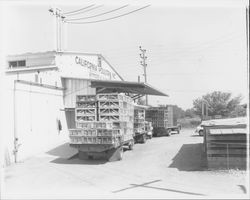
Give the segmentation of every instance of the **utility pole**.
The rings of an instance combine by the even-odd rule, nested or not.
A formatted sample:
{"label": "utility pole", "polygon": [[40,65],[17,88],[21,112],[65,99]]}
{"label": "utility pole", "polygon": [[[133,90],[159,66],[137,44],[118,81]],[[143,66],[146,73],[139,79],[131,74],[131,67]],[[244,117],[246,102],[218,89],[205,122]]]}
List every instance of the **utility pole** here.
{"label": "utility pole", "polygon": [[209,116],[208,113],[209,109],[211,112],[210,107],[210,106],[206,100],[202,100],[201,104],[202,110],[202,120],[208,120]]}
{"label": "utility pole", "polygon": [[55,18],[55,35],[56,35],[55,37],[56,43],[55,47],[56,51],[62,51],[62,23],[64,20],[65,16],[63,16],[60,9],[58,8],[50,8],[49,11]]}
{"label": "utility pole", "polygon": [[[141,45],[139,48],[141,52],[140,55],[140,59],[141,57],[142,61],[140,61],[140,63],[143,67],[144,68],[144,72],[143,76],[144,76],[145,83],[147,83],[147,78],[146,69],[147,65],[146,61],[147,57],[145,56],[146,50],[147,49],[142,49]],[[146,94],[146,105],[148,105],[148,97]]]}

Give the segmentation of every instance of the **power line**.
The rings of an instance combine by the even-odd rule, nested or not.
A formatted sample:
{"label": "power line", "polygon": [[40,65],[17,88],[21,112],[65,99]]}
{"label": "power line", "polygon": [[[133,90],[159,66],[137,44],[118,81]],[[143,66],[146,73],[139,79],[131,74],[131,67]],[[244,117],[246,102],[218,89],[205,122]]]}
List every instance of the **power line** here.
{"label": "power line", "polygon": [[100,5],[95,7],[94,7],[87,10],[84,10],[80,12],[74,13],[67,16],[71,16],[81,14],[86,13],[90,11],[94,10],[103,6],[105,5]]}
{"label": "power line", "polygon": [[68,12],[63,13],[63,15],[67,15],[73,13],[78,12],[82,10],[84,10],[88,8],[92,7],[96,4],[92,4],[92,5],[86,7],[76,10]]}
{"label": "power line", "polygon": [[130,5],[126,5],[121,7],[105,12],[95,15],[87,17],[81,18],[71,19],[65,20],[68,21],[74,21],[79,20],[92,18],[104,15],[109,13],[114,12],[121,9],[126,7]]}
{"label": "power line", "polygon": [[120,15],[114,17],[101,20],[92,21],[86,22],[67,22],[65,23],[74,24],[85,24],[96,23],[110,20],[125,16],[138,11],[146,8],[147,7],[151,6],[149,5],[142,7],[138,9],[134,10],[124,14]]}

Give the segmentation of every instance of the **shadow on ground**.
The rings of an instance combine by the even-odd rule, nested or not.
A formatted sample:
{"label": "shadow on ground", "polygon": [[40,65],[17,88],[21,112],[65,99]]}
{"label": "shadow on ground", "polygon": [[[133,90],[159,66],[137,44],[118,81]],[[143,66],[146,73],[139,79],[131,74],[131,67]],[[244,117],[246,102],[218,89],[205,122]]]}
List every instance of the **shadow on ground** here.
{"label": "shadow on ground", "polygon": [[197,143],[199,144],[184,144],[174,158],[172,160],[174,161],[168,166],[171,168],[176,168],[181,171],[203,171],[207,169],[206,166],[206,161],[205,156],[203,150],[203,144],[201,143]]}
{"label": "shadow on ground", "polygon": [[158,190],[169,192],[179,193],[183,194],[194,195],[204,196],[203,194],[190,192],[189,191],[177,190],[176,189],[160,187],[156,186],[154,186],[150,185],[157,182],[161,182],[161,180],[155,180],[153,181],[147,182],[140,184],[129,184],[132,186],[124,188],[123,188],[119,190],[113,191],[113,193],[119,193],[124,191],[127,190],[135,189],[139,187],[145,188],[149,189]]}
{"label": "shadow on ground", "polygon": [[69,146],[69,143],[65,143],[63,144],[58,146],[52,149],[45,153],[53,156],[55,156],[63,158],[69,158],[73,156],[77,153],[79,152],[75,149]]}
{"label": "shadow on ground", "polygon": [[51,161],[51,163],[62,164],[69,164],[73,165],[71,164],[86,165],[97,165],[104,164],[108,161],[107,160],[101,159],[96,159],[92,160],[86,159],[83,160],[78,158],[78,154],[77,154],[71,158],[67,159],[63,158],[58,158]]}
{"label": "shadow on ground", "polygon": [[69,146],[69,143],[65,143],[61,145],[60,145],[55,148],[54,148],[47,152],[46,153],[53,156],[57,156],[59,158],[53,159],[55,160],[50,161],[51,163],[62,164],[77,164],[90,165],[94,165],[103,164],[107,162],[107,160],[103,159],[93,159],[95,160],[84,159],[82,160],[78,158],[78,150],[75,149]]}

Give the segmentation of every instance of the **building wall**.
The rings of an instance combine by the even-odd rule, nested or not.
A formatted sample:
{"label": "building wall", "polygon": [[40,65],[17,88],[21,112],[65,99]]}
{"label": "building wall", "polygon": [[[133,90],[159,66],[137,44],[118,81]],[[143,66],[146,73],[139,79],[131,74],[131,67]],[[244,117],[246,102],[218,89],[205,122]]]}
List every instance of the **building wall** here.
{"label": "building wall", "polygon": [[[26,65],[27,67],[42,66],[54,65],[55,63],[55,52],[53,51],[49,51],[51,52],[37,53],[38,54],[29,53],[21,55],[17,55],[9,56],[7,58],[7,62],[9,61],[24,60],[26,61]],[[7,65],[8,67],[8,62]]]}
{"label": "building wall", "polygon": [[90,87],[90,80],[86,79],[85,80],[81,79],[75,79],[63,78],[62,81],[63,87],[65,88],[64,95],[64,102],[65,108],[75,108],[76,96],[77,95],[95,95],[96,93],[96,89]]}
{"label": "building wall", "polygon": [[[4,130],[4,162],[6,166],[14,162],[15,155],[13,155],[15,134],[18,139],[17,143],[20,145],[18,149],[17,160],[19,162],[24,160],[35,154],[44,152],[68,141],[68,128],[66,120],[65,112],[63,111],[64,107],[63,98],[63,90],[56,89],[56,87],[47,89],[45,85],[55,86],[57,81],[57,87],[62,87],[61,79],[58,72],[54,70],[50,70],[48,71],[41,71],[39,74],[39,79],[38,84],[40,83],[40,77],[44,85],[33,85],[16,82],[16,87],[14,81],[18,79],[28,81],[35,83],[35,75],[37,75],[36,71],[25,73],[20,73],[19,75],[12,73],[7,73],[5,82],[6,86],[6,108],[9,112],[5,115],[4,122],[5,125]],[[58,120],[60,120],[62,127],[61,131],[58,130]]]}
{"label": "building wall", "polygon": [[[121,80],[121,78],[105,60],[99,55],[71,54],[66,53],[46,52],[48,53],[28,54],[7,57],[7,59],[13,61],[26,59],[26,67],[11,69],[7,71],[4,83],[6,84],[6,90],[4,98],[6,106],[4,107],[9,111],[4,117],[4,158],[5,165],[12,163],[15,157],[13,151],[15,147],[13,139],[18,138],[17,143],[19,146],[17,156],[17,161],[20,162],[38,153],[46,152],[53,148],[68,141],[68,128],[74,128],[75,124],[74,117],[74,109],[64,109],[67,108],[75,108],[75,101],[76,95],[83,94],[95,94],[96,90],[90,87],[90,79],[113,80]],[[55,67],[52,69],[37,69],[44,66],[49,67]],[[62,130],[58,130],[58,123],[60,119]],[[27,82],[16,82],[15,86],[15,80],[22,80]],[[60,91],[60,86],[66,89]]]}
{"label": "building wall", "polygon": [[[51,148],[68,140],[68,129],[65,115],[64,111],[62,111],[64,107],[63,102],[63,90],[58,90],[45,88],[38,86],[33,86],[20,83],[16,83],[15,100],[16,103],[15,108],[15,116],[16,136],[20,145],[18,149],[18,160],[20,161],[25,159],[31,156],[41,152],[47,151]],[[59,130],[59,122],[62,128],[63,129]]]}

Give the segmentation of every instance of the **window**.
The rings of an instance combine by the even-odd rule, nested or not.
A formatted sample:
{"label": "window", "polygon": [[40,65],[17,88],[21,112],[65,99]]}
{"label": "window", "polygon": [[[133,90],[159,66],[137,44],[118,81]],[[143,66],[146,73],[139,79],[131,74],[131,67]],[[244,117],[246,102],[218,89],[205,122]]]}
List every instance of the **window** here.
{"label": "window", "polygon": [[27,66],[26,65],[26,61],[24,60],[19,60],[21,61],[17,61],[18,66],[23,67]]}
{"label": "window", "polygon": [[9,68],[13,68],[17,67],[17,62],[16,61],[12,61],[10,62],[9,63]]}
{"label": "window", "polygon": [[19,60],[17,61],[9,61],[9,68],[24,67],[26,66],[26,61],[24,60]]}

